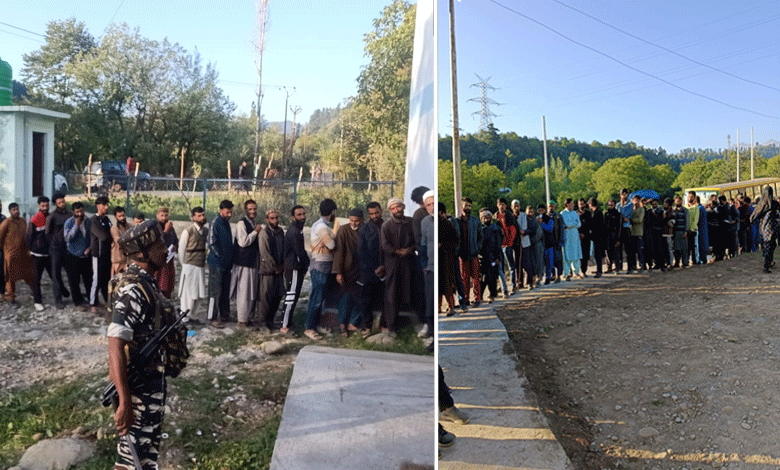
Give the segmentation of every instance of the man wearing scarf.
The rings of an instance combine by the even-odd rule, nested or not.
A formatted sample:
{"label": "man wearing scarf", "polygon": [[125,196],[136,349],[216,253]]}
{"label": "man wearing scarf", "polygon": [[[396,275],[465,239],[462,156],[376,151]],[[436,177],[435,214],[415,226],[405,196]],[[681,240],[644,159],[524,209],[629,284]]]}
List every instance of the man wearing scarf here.
{"label": "man wearing scarf", "polygon": [[26,238],[26,242],[30,250],[34,267],[34,286],[33,291],[34,303],[36,311],[43,311],[44,307],[42,302],[41,281],[44,270],[48,272],[52,282],[55,282],[52,276],[49,251],[49,242],[45,232],[46,219],[49,214],[49,198],[45,196],[39,196],[38,201],[39,211],[31,218],[27,227]]}

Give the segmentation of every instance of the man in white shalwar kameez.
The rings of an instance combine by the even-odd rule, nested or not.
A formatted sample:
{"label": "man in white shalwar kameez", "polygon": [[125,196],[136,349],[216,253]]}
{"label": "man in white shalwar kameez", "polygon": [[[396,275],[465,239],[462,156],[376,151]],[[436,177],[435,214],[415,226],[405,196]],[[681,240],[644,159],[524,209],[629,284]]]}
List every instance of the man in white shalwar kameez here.
{"label": "man in white shalwar kameez", "polygon": [[190,314],[186,318],[192,323],[200,324],[205,323],[205,319],[200,316],[197,310],[200,304],[199,300],[208,298],[205,280],[205,272],[206,250],[208,231],[204,208],[196,207],[190,212],[193,224],[185,229],[182,233],[179,241],[178,254],[182,267],[179,292],[180,305],[181,311],[190,310]]}
{"label": "man in white shalwar kameez", "polygon": [[236,302],[238,322],[239,328],[249,328],[249,320],[253,313],[259,284],[259,276],[257,266],[257,260],[259,248],[258,239],[258,234],[262,229],[262,224],[256,223],[257,207],[256,202],[250,199],[244,203],[245,216],[236,224],[236,240],[238,252],[234,258],[231,281],[231,298],[235,298]]}

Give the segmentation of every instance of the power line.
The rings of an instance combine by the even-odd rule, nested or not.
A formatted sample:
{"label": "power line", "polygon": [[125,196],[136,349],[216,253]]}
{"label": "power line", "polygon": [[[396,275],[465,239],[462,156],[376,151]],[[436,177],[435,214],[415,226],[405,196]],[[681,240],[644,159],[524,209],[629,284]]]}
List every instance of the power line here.
{"label": "power line", "polygon": [[653,46],[678,57],[698,65],[739,80],[748,83],[767,88],[776,91],[780,91],[780,88],[775,87],[750,80],[739,76],[718,68],[688,57],[673,50],[640,37],[591,15],[577,8],[567,4],[559,0],[550,0],[581,14],[599,23],[612,29],[644,43]]}
{"label": "power line", "polygon": [[103,33],[104,35],[108,28],[112,23],[115,17],[119,10],[123,5],[125,1],[126,0],[121,0],[120,4],[114,12],[108,23],[104,29]]}
{"label": "power line", "polygon": [[4,22],[0,22],[0,25],[2,25],[10,27],[27,33],[42,37],[45,37],[45,35],[38,33],[10,24]]}
{"label": "power line", "polygon": [[31,38],[17,33],[0,29],[0,31],[4,32],[8,34],[23,38],[28,40],[35,41],[40,43],[45,44],[45,42],[35,38]]}
{"label": "power line", "polygon": [[684,92],[722,105],[737,110],[772,119],[780,120],[780,116],[769,115],[756,111],[730,104],[723,101],[683,87],[655,75],[632,66],[608,54],[569,37],[547,25],[541,22],[507,6],[502,4],[495,0],[488,0],[502,8],[530,21],[546,29],[568,41],[594,52],[638,73],[642,74],[655,79]]}

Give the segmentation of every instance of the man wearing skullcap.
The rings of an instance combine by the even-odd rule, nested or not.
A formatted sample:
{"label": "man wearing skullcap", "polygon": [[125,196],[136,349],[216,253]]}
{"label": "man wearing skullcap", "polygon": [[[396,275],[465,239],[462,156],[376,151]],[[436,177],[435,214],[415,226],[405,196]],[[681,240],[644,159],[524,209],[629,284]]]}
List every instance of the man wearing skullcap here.
{"label": "man wearing skullcap", "polygon": [[380,235],[380,244],[385,256],[386,277],[385,282],[385,299],[384,310],[381,325],[384,332],[393,339],[396,335],[396,321],[399,309],[405,301],[410,300],[416,273],[415,269],[420,266],[415,251],[417,247],[414,238],[411,218],[404,215],[404,203],[398,198],[391,198],[388,202],[387,207],[392,216],[389,221],[382,225]]}

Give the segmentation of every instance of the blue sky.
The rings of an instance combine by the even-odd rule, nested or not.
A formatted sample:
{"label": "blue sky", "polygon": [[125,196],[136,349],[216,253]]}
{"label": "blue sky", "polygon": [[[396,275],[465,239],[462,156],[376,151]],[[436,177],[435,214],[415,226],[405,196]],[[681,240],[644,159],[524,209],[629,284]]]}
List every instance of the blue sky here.
{"label": "blue sky", "polygon": [[[738,128],[743,145],[750,143],[750,126],[755,127],[755,141],[780,140],[780,1],[749,1],[730,2],[719,0],[586,2],[567,0],[562,2],[638,37],[715,68],[774,89],[750,83],[719,73],[627,36],[553,0],[495,0],[587,46],[687,90],[773,118],[737,110],[681,90],[632,70],[584,47],[577,45],[489,0],[464,0],[455,3],[460,127],[462,132],[475,132],[479,127],[478,103],[468,100],[479,96],[477,75],[490,79],[488,83],[497,89],[487,96],[502,104],[491,109],[498,116],[492,120],[497,129],[542,138],[542,115],[546,116],[548,138],[563,136],[587,142],[632,141],[649,148],[662,147],[671,153],[686,148],[726,148],[728,133],[734,145]],[[439,135],[452,135],[448,30],[448,1],[439,0]]]}
{"label": "blue sky", "polygon": [[[366,0],[345,2],[333,0],[316,1],[286,1],[270,0],[270,14],[263,65],[263,84],[267,86],[262,104],[262,113],[269,121],[281,121],[284,117],[285,91],[274,86],[287,86],[290,92],[289,106],[301,106],[298,122],[305,122],[315,109],[338,106],[345,98],[355,95],[360,67],[365,64],[363,36],[371,30],[373,20],[391,0]],[[6,5],[1,21],[43,35],[48,21],[73,17],[84,22],[92,35],[100,37],[109,23],[127,23],[131,28],[138,27],[144,37],[178,43],[191,52],[198,50],[205,62],[215,62],[221,80],[220,85],[237,107],[238,112],[248,113],[254,100],[257,81],[253,46],[256,35],[255,1],[251,0],[224,2],[187,2],[179,0],[125,0],[85,1],[37,0]],[[39,48],[43,38],[0,24],[0,58],[12,64],[15,79],[20,79],[23,55]]]}

